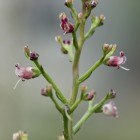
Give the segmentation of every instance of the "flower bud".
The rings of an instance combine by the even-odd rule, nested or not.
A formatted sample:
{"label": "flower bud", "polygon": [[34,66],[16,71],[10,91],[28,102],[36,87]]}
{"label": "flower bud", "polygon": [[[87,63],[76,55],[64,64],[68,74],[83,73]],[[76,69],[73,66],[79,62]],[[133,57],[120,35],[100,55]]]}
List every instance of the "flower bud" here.
{"label": "flower bud", "polygon": [[93,90],[91,91],[87,94],[84,95],[83,100],[88,101],[92,100],[95,96],[95,91]]}
{"label": "flower bud", "polygon": [[34,51],[30,53],[30,60],[34,61],[38,59],[39,55],[39,54]]}
{"label": "flower bud", "polygon": [[114,102],[112,101],[111,101],[108,103],[103,105],[102,110],[105,115],[115,117],[117,118],[118,116],[117,107],[116,107]]}
{"label": "flower bud", "polygon": [[95,8],[97,5],[98,4],[98,0],[92,0],[91,3],[91,8]]}
{"label": "flower bud", "polygon": [[112,99],[116,97],[116,92],[112,89],[111,89],[108,94],[108,99]]}
{"label": "flower bud", "polygon": [[81,22],[83,20],[84,16],[84,15],[81,11],[78,15],[79,22]]}
{"label": "flower bud", "polygon": [[109,53],[111,49],[109,44],[104,44],[102,48],[104,53],[104,54],[108,54],[108,51]]}
{"label": "flower bud", "polygon": [[73,0],[65,0],[64,4],[68,7],[70,7],[73,2]]}
{"label": "flower bud", "polygon": [[28,134],[24,131],[20,131],[18,132],[13,134],[13,140],[28,140]]}
{"label": "flower bud", "polygon": [[82,94],[87,92],[88,87],[86,85],[82,85],[80,88]]}
{"label": "flower bud", "polygon": [[106,18],[104,15],[100,15],[99,17],[100,23],[100,25],[103,25],[103,23]]}
{"label": "flower bud", "polygon": [[55,36],[55,38],[56,42],[61,43],[62,41],[62,40],[61,36]]}
{"label": "flower bud", "polygon": [[46,88],[42,88],[41,93],[41,95],[49,97],[47,96],[51,96],[52,92],[52,85],[50,84],[48,84]]}
{"label": "flower bud", "polygon": [[28,46],[25,46],[24,49],[25,56],[28,58],[30,57],[30,50]]}
{"label": "flower bud", "polygon": [[67,18],[65,13],[60,13],[59,17],[60,19],[60,26],[64,33],[64,34],[71,33],[74,31],[74,25],[71,23],[70,23],[68,18]]}

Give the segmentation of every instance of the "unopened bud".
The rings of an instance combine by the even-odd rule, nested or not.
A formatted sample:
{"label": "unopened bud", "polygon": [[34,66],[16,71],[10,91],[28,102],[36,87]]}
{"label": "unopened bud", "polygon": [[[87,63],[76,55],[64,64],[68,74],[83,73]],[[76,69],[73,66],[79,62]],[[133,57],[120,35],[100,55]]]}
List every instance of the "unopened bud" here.
{"label": "unopened bud", "polygon": [[98,0],[92,0],[91,3],[91,8],[95,8],[97,5],[98,4]]}
{"label": "unopened bud", "polygon": [[104,44],[102,48],[103,48],[104,55],[105,54],[107,54],[113,50],[116,50],[117,45],[115,44],[109,44],[111,45],[107,44]]}
{"label": "unopened bud", "polygon": [[62,40],[61,36],[55,36],[55,38],[56,42],[61,43],[62,41]]}
{"label": "unopened bud", "polygon": [[30,57],[30,50],[28,46],[25,46],[24,49],[25,56],[28,58]]}
{"label": "unopened bud", "polygon": [[39,55],[39,54],[34,51],[30,53],[30,60],[34,61],[38,59]]}
{"label": "unopened bud", "polygon": [[81,21],[84,17],[84,16],[82,12],[81,11],[78,15],[78,19]]}
{"label": "unopened bud", "polygon": [[108,95],[108,99],[112,99],[116,97],[116,92],[112,89],[111,89],[108,94],[107,97]]}
{"label": "unopened bud", "polygon": [[70,7],[73,2],[73,0],[65,0],[64,4],[68,7]]}
{"label": "unopened bud", "polygon": [[88,87],[86,85],[82,85],[80,88],[82,94],[87,92]]}
{"label": "unopened bud", "polygon": [[88,101],[92,100],[93,99],[95,95],[95,91],[93,90],[91,91],[87,94],[85,94],[83,100]]}
{"label": "unopened bud", "polygon": [[13,134],[13,140],[28,140],[28,134],[24,131],[20,131],[18,132]]}
{"label": "unopened bud", "polygon": [[100,25],[103,25],[103,23],[106,18],[104,15],[100,15],[99,17],[100,23]]}
{"label": "unopened bud", "polygon": [[42,88],[41,93],[41,95],[49,97],[47,96],[50,96],[52,93],[52,85],[50,83],[49,86],[48,84],[46,88]]}
{"label": "unopened bud", "polygon": [[102,48],[103,48],[103,50],[104,54],[108,54],[111,50],[112,49],[111,45],[107,44],[104,44]]}

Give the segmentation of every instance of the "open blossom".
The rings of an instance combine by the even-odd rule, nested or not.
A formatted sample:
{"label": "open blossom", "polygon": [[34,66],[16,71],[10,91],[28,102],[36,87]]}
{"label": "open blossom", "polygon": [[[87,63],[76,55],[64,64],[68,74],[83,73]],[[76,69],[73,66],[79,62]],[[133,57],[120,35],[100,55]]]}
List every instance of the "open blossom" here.
{"label": "open blossom", "polygon": [[130,70],[128,69],[127,68],[120,66],[126,62],[126,56],[125,56],[123,51],[121,51],[120,54],[120,56],[110,56],[106,62],[105,63],[106,65],[114,67],[121,68],[125,70]]}
{"label": "open blossom", "polygon": [[40,71],[38,69],[31,67],[20,67],[18,63],[15,65],[15,74],[20,78],[14,87],[14,89],[15,89],[18,83],[22,80],[23,81],[37,77],[40,75]]}
{"label": "open blossom", "polygon": [[18,65],[20,64],[16,64],[15,67],[15,74],[23,80],[23,81],[29,79],[33,78],[34,74],[33,70],[32,72],[32,67],[28,67],[22,68]]}
{"label": "open blossom", "polygon": [[104,114],[108,116],[117,117],[118,117],[117,107],[116,107],[114,102],[112,101],[111,101],[108,103],[103,105],[102,109]]}
{"label": "open blossom", "polygon": [[60,26],[64,33],[64,34],[71,33],[74,31],[74,25],[71,23],[70,23],[68,18],[66,17],[65,13],[61,13],[59,16],[60,20]]}

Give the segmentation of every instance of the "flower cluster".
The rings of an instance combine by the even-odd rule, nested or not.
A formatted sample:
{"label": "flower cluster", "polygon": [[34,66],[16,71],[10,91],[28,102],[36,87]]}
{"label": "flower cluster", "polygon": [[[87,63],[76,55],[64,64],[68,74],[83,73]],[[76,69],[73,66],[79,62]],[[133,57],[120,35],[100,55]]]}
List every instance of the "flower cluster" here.
{"label": "flower cluster", "polygon": [[64,33],[64,34],[71,33],[74,31],[74,25],[73,24],[69,22],[69,20],[66,15],[65,13],[61,13],[59,16],[60,20],[60,26]]}
{"label": "flower cluster", "polygon": [[[47,86],[41,89],[41,95],[45,96],[52,100],[56,108],[62,116],[63,120],[64,127],[62,135],[57,138],[60,140],[73,140],[73,136],[79,131],[81,127],[90,116],[94,113],[102,113],[108,116],[118,118],[118,113],[117,108],[113,100],[116,96],[116,92],[112,89],[105,95],[105,97],[95,104],[94,102],[96,95],[95,90],[88,90],[87,85],[83,84],[91,75],[97,68],[103,64],[110,67],[121,68],[125,70],[130,70],[122,66],[126,61],[126,57],[123,51],[121,51],[119,56],[115,56],[114,53],[117,47],[117,44],[103,44],[102,49],[103,53],[99,60],[94,63],[85,73],[81,74],[79,68],[80,70],[80,64],[81,53],[85,42],[94,34],[96,29],[104,24],[105,16],[101,14],[101,16],[91,15],[92,11],[98,4],[98,0],[81,0],[82,4],[81,11],[78,13],[74,6],[74,0],[65,0],[64,3],[69,9],[71,13],[72,19],[74,20],[74,24],[71,23],[69,19],[63,11],[59,16],[60,22],[60,27],[65,35],[69,33],[70,39],[64,39],[60,36],[55,37],[56,42],[60,45],[62,53],[69,55],[72,66],[72,88],[70,93],[70,98],[66,99],[65,95],[57,85],[50,75],[44,69],[44,68],[38,59],[40,55],[34,51],[31,51],[26,45],[24,49],[25,56],[36,66],[32,67],[20,67],[18,63],[15,66],[15,73],[19,78],[19,79],[14,88],[15,89],[19,81],[23,81],[38,77],[38,76],[42,75],[47,82]],[[87,110],[80,119],[74,126],[73,121],[73,113],[77,108],[81,102],[87,102],[88,104]],[[27,140],[28,136],[26,132],[22,131],[18,131],[20,132],[13,134],[13,140]],[[91,21],[89,29],[88,28],[86,33],[85,28],[88,18],[91,18]],[[79,96],[79,89],[81,94]],[[105,102],[111,100],[107,103]]]}

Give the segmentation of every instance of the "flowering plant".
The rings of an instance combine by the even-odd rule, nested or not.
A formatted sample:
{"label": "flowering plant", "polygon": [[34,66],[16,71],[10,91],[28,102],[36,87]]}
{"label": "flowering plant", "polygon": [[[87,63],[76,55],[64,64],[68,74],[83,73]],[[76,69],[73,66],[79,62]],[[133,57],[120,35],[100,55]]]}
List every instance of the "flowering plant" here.
{"label": "flowering plant", "polygon": [[[82,4],[82,9],[80,13],[76,11],[73,0],[65,0],[64,5],[70,9],[73,19],[75,23],[73,25],[67,16],[64,12],[59,14],[60,22],[60,26],[65,36],[70,33],[72,37],[72,40],[64,39],[60,36],[56,36],[55,39],[60,46],[62,53],[69,55],[72,66],[72,80],[73,78],[72,85],[71,94],[69,99],[66,98],[64,93],[62,92],[54,81],[41,64],[38,59],[39,58],[39,54],[32,50],[27,46],[25,46],[24,51],[25,55],[28,59],[34,63],[34,67],[26,67],[24,68],[20,67],[18,63],[15,66],[15,73],[19,78],[19,79],[14,88],[15,89],[19,81],[23,81],[31,79],[36,78],[41,75],[45,78],[48,84],[45,88],[42,88],[41,93],[42,95],[51,99],[54,104],[56,108],[63,117],[63,133],[58,138],[58,140],[73,140],[75,134],[79,131],[81,127],[86,121],[93,113],[103,113],[108,116],[114,117],[118,117],[117,108],[113,100],[116,96],[115,90],[110,89],[103,99],[102,99],[96,104],[94,104],[94,100],[96,96],[95,90],[88,91],[87,87],[84,83],[91,75],[97,68],[103,64],[112,67],[122,68],[125,70],[130,70],[121,66],[126,62],[126,58],[123,51],[120,52],[120,56],[113,56],[117,46],[116,44],[103,44],[102,49],[103,52],[101,58],[97,61],[83,74],[79,75],[79,69],[80,56],[85,42],[94,34],[96,29],[104,24],[105,17],[104,15],[96,16],[94,15],[90,16],[93,9],[97,6],[98,2],[97,0],[81,0]],[[86,112],[76,124],[73,123],[73,115],[76,110],[78,106],[82,101],[86,101],[90,103],[89,104]],[[26,132],[20,131],[13,135],[13,140],[28,140],[28,136]],[[85,30],[85,26],[88,18],[91,18],[91,25],[87,33]],[[104,103],[108,100],[112,100],[108,103]],[[80,93],[80,96],[77,94]]]}

